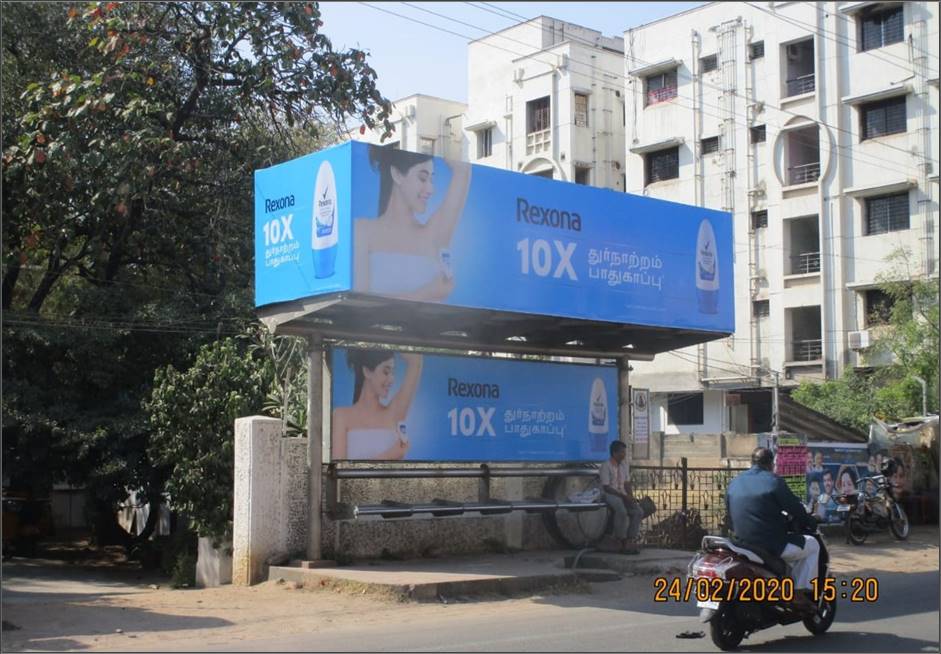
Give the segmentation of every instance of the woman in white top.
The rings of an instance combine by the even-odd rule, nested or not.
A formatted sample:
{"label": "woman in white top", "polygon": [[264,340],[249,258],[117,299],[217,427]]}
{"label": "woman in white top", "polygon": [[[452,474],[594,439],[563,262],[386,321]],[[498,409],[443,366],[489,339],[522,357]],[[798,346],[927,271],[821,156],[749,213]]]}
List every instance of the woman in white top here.
{"label": "woman in white top", "polygon": [[380,174],[379,215],[376,219],[357,218],[354,228],[354,290],[412,300],[438,302],[444,300],[454,288],[454,280],[451,273],[450,244],[455,229],[462,214],[470,183],[470,165],[463,162],[447,162],[453,173],[446,195],[439,209],[423,225],[416,217],[426,211],[428,202],[434,193],[434,159],[430,156],[379,146],[370,146],[370,161]]}
{"label": "woman in white top", "polygon": [[354,374],[353,406],[334,408],[332,423],[332,453],[335,460],[388,460],[403,459],[410,445],[406,430],[405,421],[419,382],[422,366],[422,355],[414,353],[400,353],[407,367],[403,384],[395,396],[386,405],[382,402],[388,397],[395,380],[395,361],[393,353],[387,350],[347,350],[348,364]]}

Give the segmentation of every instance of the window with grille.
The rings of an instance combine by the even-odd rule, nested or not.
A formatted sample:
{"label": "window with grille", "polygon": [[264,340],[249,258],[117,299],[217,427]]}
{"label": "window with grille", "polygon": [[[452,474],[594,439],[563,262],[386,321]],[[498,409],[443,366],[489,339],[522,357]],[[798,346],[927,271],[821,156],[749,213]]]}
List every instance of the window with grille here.
{"label": "window with grille", "polygon": [[588,127],[588,96],[583,94],[576,93],[574,97],[574,122],[576,126]]}
{"label": "window with grille", "polygon": [[719,151],[719,136],[713,137],[705,138],[701,140],[701,151],[702,155],[714,153]]}
{"label": "window with grille", "polygon": [[860,13],[859,22],[859,51],[866,51],[883,47],[895,43],[902,42],[904,38],[903,9],[902,4],[885,7],[876,7]]}
{"label": "window with grille", "polygon": [[861,105],[860,111],[862,140],[890,134],[906,132],[906,96],[900,96]]}
{"label": "window with grille", "polygon": [[910,214],[909,197],[908,192],[904,193],[865,198],[865,215],[866,235],[872,235],[908,229],[910,225]]}
{"label": "window with grille", "polygon": [[768,318],[770,315],[770,300],[757,300],[753,302],[753,311],[756,318]]}
{"label": "window with grille", "polygon": [[872,326],[887,324],[890,320],[895,299],[890,295],[879,289],[871,289],[864,292],[866,323],[867,327]]}
{"label": "window with grille", "polygon": [[763,41],[759,41],[754,43],[750,44],[749,49],[749,55],[752,60],[764,57],[765,52],[764,43]]}
{"label": "window with grille", "polygon": [[701,72],[704,73],[713,71],[717,69],[718,67],[717,55],[709,55],[711,56],[704,57],[700,59]]}
{"label": "window with grille", "polygon": [[668,423],[672,425],[702,425],[704,413],[704,398],[703,393],[670,393],[668,397],[667,407]]}
{"label": "window with grille", "polygon": [[493,128],[488,128],[477,131],[477,158],[482,159],[492,155],[492,150]]}
{"label": "window with grille", "polygon": [[575,178],[574,180],[576,184],[587,185],[590,183],[590,168],[584,167],[575,167]]}
{"label": "window with grille", "polygon": [[550,127],[550,98],[548,96],[527,102],[527,134],[548,130]]}
{"label": "window with grille", "polygon": [[753,211],[751,214],[751,221],[753,229],[766,228],[768,224],[768,214],[767,210],[761,210],[759,211]]}
{"label": "window with grille", "polygon": [[435,139],[424,138],[420,138],[419,147],[420,153],[427,155],[434,155]]}
{"label": "window with grille", "polygon": [[677,71],[675,69],[658,74],[650,76],[646,78],[646,105],[651,105],[668,100],[677,96]]}
{"label": "window with grille", "polygon": [[646,167],[646,185],[660,181],[678,178],[678,157],[679,147],[673,147],[668,149],[650,153],[646,155],[645,159]]}
{"label": "window with grille", "polygon": [[750,139],[752,144],[762,143],[766,141],[766,125],[758,125],[750,128]]}

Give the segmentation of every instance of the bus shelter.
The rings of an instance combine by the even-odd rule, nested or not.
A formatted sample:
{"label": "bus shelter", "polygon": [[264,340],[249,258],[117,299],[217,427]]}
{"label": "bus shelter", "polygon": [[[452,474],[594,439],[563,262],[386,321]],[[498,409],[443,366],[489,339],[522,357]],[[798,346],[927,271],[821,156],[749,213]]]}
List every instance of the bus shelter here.
{"label": "bus shelter", "polygon": [[629,360],[650,360],[659,353],[725,337],[734,331],[733,244],[731,216],[727,213],[361,143],[350,142],[255,172],[255,291],[258,316],[276,333],[306,337],[310,345],[308,436],[309,494],[308,559],[321,559],[320,533],[324,463],[340,462],[562,462],[603,460],[610,439],[630,440]]}

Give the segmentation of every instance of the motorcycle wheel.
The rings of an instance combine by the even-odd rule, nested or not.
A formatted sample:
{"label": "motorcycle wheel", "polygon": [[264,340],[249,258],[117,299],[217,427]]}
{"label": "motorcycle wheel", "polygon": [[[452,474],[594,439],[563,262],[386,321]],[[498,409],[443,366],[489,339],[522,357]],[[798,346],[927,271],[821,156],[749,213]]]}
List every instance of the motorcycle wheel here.
{"label": "motorcycle wheel", "polygon": [[860,545],[864,544],[868,536],[868,532],[860,518],[851,515],[847,517],[845,528],[846,532],[847,541],[854,545]]}
{"label": "motorcycle wheel", "polygon": [[835,598],[828,601],[825,600],[818,608],[817,613],[803,620],[803,624],[809,632],[815,635],[820,635],[826,632],[830,628],[835,618],[837,605]]}
{"label": "motorcycle wheel", "polygon": [[722,607],[713,618],[710,623],[710,635],[713,642],[717,647],[724,651],[732,651],[736,650],[743,639],[745,634],[744,630],[740,625],[736,623],[735,619],[728,607]]}
{"label": "motorcycle wheel", "polygon": [[910,524],[907,516],[903,508],[897,503],[893,501],[890,511],[890,529],[894,537],[899,540],[906,540],[910,532]]}

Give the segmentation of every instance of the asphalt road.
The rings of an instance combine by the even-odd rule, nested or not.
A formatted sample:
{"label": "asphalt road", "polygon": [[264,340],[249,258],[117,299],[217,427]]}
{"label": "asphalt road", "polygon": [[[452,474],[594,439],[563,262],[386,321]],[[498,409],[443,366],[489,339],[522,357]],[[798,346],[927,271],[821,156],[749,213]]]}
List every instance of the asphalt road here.
{"label": "asphalt road", "polygon": [[[397,620],[289,636],[231,642],[212,648],[216,651],[605,651],[656,652],[717,651],[708,636],[708,630],[698,622],[694,605],[654,603],[651,577],[635,577],[616,582],[595,585],[592,594],[559,596],[524,600],[448,605],[449,615],[438,615],[432,620],[410,620],[405,612]],[[911,573],[879,573],[879,600],[873,603],[840,602],[834,626],[828,634],[814,638],[801,624],[771,628],[752,635],[742,643],[742,651],[773,652],[939,652],[939,577],[937,572]],[[684,631],[704,631],[702,639],[680,639],[675,636]]]}

